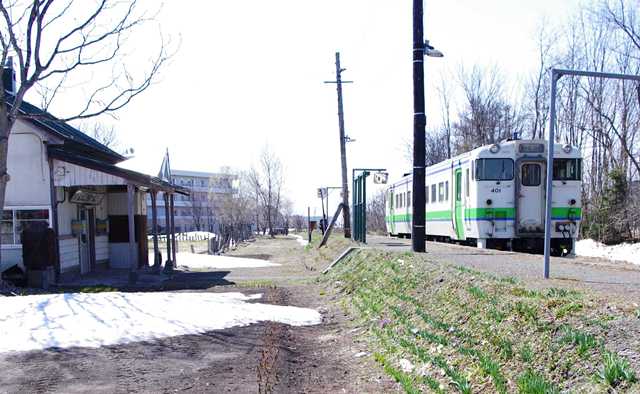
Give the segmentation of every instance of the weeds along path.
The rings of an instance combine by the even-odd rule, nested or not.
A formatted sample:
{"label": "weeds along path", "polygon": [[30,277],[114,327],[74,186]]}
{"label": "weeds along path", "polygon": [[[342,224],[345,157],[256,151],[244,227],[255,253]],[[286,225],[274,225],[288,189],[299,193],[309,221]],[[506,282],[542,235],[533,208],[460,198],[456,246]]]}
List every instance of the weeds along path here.
{"label": "weeds along path", "polygon": [[373,359],[407,392],[448,392],[551,393],[569,390],[577,392],[638,392],[640,388],[637,378],[640,367],[640,307],[633,303],[613,304],[587,291],[552,287],[533,289],[524,282],[511,278],[499,278],[490,274],[428,260],[427,256],[368,249],[353,252],[332,269],[324,279],[326,285],[336,297],[335,301],[351,314],[363,328],[362,340],[366,342]]}

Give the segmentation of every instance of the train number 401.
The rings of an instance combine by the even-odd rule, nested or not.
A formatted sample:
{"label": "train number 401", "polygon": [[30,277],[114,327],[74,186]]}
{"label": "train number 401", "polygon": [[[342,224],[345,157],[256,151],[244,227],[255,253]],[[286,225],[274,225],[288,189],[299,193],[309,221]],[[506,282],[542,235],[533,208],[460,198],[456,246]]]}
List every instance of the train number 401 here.
{"label": "train number 401", "polygon": [[501,193],[501,188],[493,188],[489,191],[492,193]]}

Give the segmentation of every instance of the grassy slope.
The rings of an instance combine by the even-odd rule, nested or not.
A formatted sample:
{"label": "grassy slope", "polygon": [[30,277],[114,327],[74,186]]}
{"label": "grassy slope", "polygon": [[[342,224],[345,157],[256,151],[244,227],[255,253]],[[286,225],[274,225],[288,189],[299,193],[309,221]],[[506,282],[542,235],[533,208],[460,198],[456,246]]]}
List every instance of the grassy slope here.
{"label": "grassy slope", "polygon": [[540,291],[529,290],[516,280],[500,279],[478,272],[431,263],[410,253],[401,254],[364,250],[353,254],[335,267],[325,279],[342,295],[343,306],[361,319],[362,324],[368,328],[366,336],[373,355],[387,373],[396,379],[407,392],[492,392],[551,393],[560,391],[583,392],[602,392],[614,387],[617,392],[631,392],[640,391],[635,375],[624,359],[606,351],[608,345],[603,342],[610,322],[623,316],[624,312],[613,312],[599,306],[598,301],[576,291],[552,288]]}

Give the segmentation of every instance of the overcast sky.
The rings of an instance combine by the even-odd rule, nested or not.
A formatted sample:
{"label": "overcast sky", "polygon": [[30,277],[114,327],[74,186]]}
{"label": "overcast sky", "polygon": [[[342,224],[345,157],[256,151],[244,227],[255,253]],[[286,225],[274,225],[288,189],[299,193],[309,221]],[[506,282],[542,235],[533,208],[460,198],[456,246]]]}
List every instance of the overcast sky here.
{"label": "overcast sky", "polygon": [[[408,0],[335,0],[315,1],[293,0],[199,1],[167,0],[160,16],[163,32],[181,41],[180,49],[163,72],[161,80],[122,111],[116,124],[121,145],[134,147],[141,169],[154,173],[158,171],[165,148],[169,148],[174,169],[216,171],[223,165],[245,170],[251,167],[264,144],[269,144],[286,166],[286,190],[294,203],[296,212],[305,213],[308,205],[319,215],[316,187],[340,185],[339,140],[335,86],[322,83],[335,78],[334,53],[340,51],[345,70],[343,77],[356,83],[344,86],[345,121],[347,134],[358,141],[348,144],[349,174],[352,167],[383,167],[389,169],[392,181],[408,170],[403,145],[412,138],[412,69],[411,62],[412,2]],[[561,24],[579,3],[573,0],[449,0],[425,2],[425,36],[446,55],[441,59],[429,58],[426,66],[428,122],[436,124],[439,104],[435,87],[443,70],[456,71],[460,64],[496,65],[515,81],[536,67],[536,31],[544,17],[551,24]]]}

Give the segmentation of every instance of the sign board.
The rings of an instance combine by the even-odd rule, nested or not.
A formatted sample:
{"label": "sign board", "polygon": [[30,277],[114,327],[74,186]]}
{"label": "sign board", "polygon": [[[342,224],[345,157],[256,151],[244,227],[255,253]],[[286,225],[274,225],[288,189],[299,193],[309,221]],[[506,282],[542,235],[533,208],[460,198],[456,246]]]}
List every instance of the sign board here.
{"label": "sign board", "polygon": [[102,220],[100,219],[96,219],[96,235],[107,235],[108,233],[108,220],[106,219]]}
{"label": "sign board", "polygon": [[75,192],[70,199],[71,204],[72,203],[86,205],[98,205],[101,203],[104,196],[101,194],[90,191],[80,189]]}
{"label": "sign board", "polygon": [[71,223],[71,227],[72,235],[77,237],[78,236],[83,232],[84,228],[84,222],[80,220],[72,220]]}
{"label": "sign board", "polygon": [[388,173],[384,172],[376,172],[378,173],[374,173],[374,184],[386,184],[388,180]]}

